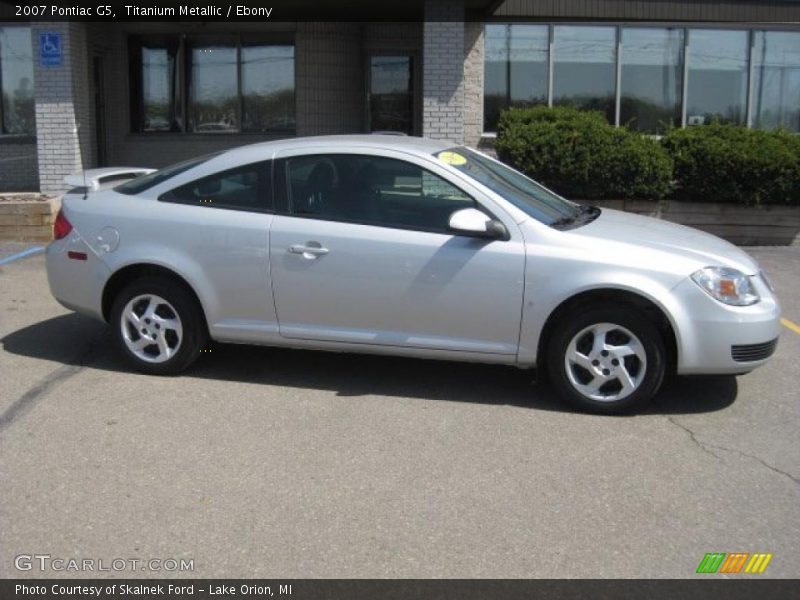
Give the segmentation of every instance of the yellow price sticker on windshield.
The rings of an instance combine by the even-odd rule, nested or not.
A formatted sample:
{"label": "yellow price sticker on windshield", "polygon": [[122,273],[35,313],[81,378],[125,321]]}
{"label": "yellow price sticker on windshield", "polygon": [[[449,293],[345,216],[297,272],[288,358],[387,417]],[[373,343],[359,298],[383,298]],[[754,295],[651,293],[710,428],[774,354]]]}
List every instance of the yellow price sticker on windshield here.
{"label": "yellow price sticker on windshield", "polygon": [[445,152],[440,152],[437,156],[440,160],[446,164],[454,166],[461,166],[467,163],[467,159],[463,156],[457,153],[450,151],[443,151]]}

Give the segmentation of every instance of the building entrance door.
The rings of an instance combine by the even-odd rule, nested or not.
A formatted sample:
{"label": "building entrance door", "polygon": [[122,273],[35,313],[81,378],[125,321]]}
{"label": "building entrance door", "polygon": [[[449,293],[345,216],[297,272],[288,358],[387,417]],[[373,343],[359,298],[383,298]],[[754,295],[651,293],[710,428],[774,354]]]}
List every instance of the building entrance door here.
{"label": "building entrance door", "polygon": [[369,129],[373,132],[397,132],[412,135],[414,131],[414,56],[398,54],[396,55],[374,55],[370,57],[368,91]]}

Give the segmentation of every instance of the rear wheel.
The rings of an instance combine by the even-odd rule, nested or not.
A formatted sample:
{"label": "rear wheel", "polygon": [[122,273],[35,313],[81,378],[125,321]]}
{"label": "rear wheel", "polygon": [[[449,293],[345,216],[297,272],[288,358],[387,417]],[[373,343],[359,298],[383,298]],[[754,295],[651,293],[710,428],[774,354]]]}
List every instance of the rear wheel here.
{"label": "rear wheel", "polygon": [[617,413],[651,399],[657,392],[664,378],[666,353],[663,340],[656,326],[633,307],[590,308],[575,318],[563,320],[556,328],[549,345],[547,359],[550,381],[562,398],[581,409],[601,413]]}
{"label": "rear wheel", "polygon": [[202,312],[195,299],[183,285],[162,277],[147,277],[129,283],[115,299],[111,313],[111,321],[118,344],[130,364],[138,370],[150,374],[165,375],[179,373],[188,367],[197,357],[207,342],[207,334]]}

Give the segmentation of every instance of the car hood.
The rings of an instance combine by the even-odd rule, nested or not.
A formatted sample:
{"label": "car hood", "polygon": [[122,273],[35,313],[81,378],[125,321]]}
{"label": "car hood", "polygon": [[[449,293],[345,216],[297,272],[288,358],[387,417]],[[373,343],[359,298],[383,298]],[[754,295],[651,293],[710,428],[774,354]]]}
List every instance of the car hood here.
{"label": "car hood", "polygon": [[732,244],[720,238],[696,229],[649,217],[604,208],[601,214],[591,223],[570,231],[584,238],[609,242],[616,244],[621,243],[630,247],[629,252],[636,252],[637,248],[664,252],[695,262],[698,269],[707,266],[723,266],[737,269],[748,275],[753,275],[759,272],[759,266],[749,255]]}

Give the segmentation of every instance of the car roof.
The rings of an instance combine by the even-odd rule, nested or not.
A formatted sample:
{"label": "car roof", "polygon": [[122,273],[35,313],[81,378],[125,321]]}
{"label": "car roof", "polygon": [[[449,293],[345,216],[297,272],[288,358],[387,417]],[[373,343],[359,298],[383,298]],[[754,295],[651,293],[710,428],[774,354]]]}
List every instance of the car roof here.
{"label": "car roof", "polygon": [[291,138],[245,145],[222,152],[229,159],[247,161],[253,154],[262,157],[266,154],[273,154],[287,150],[299,150],[324,147],[330,152],[335,152],[337,148],[356,147],[406,151],[429,155],[459,145],[454,142],[442,140],[434,140],[426,138],[400,135],[382,134],[361,134],[359,135],[335,135]]}

